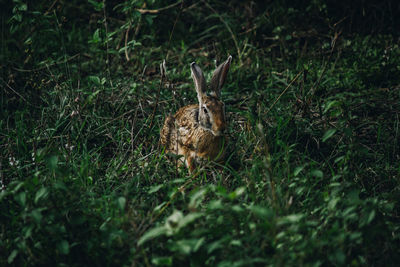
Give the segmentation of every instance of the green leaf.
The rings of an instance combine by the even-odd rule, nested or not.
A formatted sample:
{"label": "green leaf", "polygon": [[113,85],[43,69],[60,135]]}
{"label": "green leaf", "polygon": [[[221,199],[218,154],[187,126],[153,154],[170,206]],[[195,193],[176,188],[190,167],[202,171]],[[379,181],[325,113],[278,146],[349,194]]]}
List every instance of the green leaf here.
{"label": "green leaf", "polygon": [[180,211],[179,210],[175,210],[167,219],[165,225],[167,228],[168,229],[172,231],[175,229],[179,229],[179,226],[180,222],[183,218],[183,213]]}
{"label": "green leaf", "polygon": [[161,210],[165,205],[167,205],[168,202],[165,201],[155,207],[153,211],[154,212]]}
{"label": "green leaf", "polygon": [[96,29],[96,30],[93,35],[91,42],[95,43],[99,43],[100,41],[100,29]]}
{"label": "green leaf", "polygon": [[172,251],[177,251],[182,254],[187,255],[197,251],[201,246],[204,242],[205,238],[203,236],[202,238],[196,239],[189,239],[179,240],[172,245],[171,248]]}
{"label": "green leaf", "polygon": [[58,157],[57,155],[53,155],[49,157],[48,157],[46,161],[48,168],[53,171],[57,168],[58,161]]}
{"label": "green leaf", "polygon": [[212,210],[221,209],[225,206],[223,205],[221,200],[219,199],[217,200],[211,200],[208,205],[208,209]]}
{"label": "green leaf", "polygon": [[199,207],[197,206],[201,203],[205,196],[207,192],[207,189],[203,188],[193,194],[190,199],[189,207],[194,208]]}
{"label": "green leaf", "polygon": [[322,142],[324,142],[330,138],[335,134],[337,130],[335,129],[331,129],[327,130],[324,134],[322,138]]}
{"label": "green leaf", "polygon": [[92,5],[96,11],[100,11],[103,9],[103,5],[104,6],[102,1],[98,2],[94,0],[88,0],[89,3],[92,4]]}
{"label": "green leaf", "polygon": [[22,11],[27,11],[27,4],[23,3],[25,4],[21,4],[19,7],[19,10]]}
{"label": "green leaf", "polygon": [[327,105],[326,103],[323,113],[325,113],[330,109],[335,106],[339,106],[340,104],[340,102],[336,100],[332,100],[334,101],[330,101]]}
{"label": "green leaf", "polygon": [[42,213],[41,215],[41,211],[40,209],[36,209],[31,212],[31,216],[35,221],[37,224],[41,224],[40,223],[43,217]]}
{"label": "green leaf", "polygon": [[146,242],[157,237],[164,235],[167,233],[167,228],[164,226],[160,226],[149,230],[140,238],[138,242],[138,246],[140,246]]}
{"label": "green leaf", "polygon": [[240,246],[238,247],[242,246],[242,244],[241,240],[232,240],[230,243],[230,245],[236,246]]}
{"label": "green leaf", "polygon": [[340,202],[340,198],[336,197],[334,198],[333,198],[328,202],[328,206],[327,206],[329,210],[333,210],[335,209],[337,204]]}
{"label": "green leaf", "polygon": [[156,265],[167,266],[172,266],[172,258],[171,256],[169,257],[153,257],[152,260],[152,264]]}
{"label": "green leaf", "polygon": [[102,231],[106,231],[107,229],[107,225],[111,220],[113,218],[109,217],[100,225],[99,230]]}
{"label": "green leaf", "polygon": [[250,211],[254,213],[253,214],[260,218],[264,219],[267,218],[271,218],[273,214],[273,212],[269,209],[268,208],[256,205],[253,205],[249,207]]}
{"label": "green leaf", "polygon": [[297,176],[304,168],[304,166],[299,166],[297,167],[296,167],[293,173],[294,176]]}
{"label": "green leaf", "polygon": [[0,202],[9,194],[6,190],[1,190],[0,193]]}
{"label": "green leaf", "polygon": [[101,85],[101,81],[99,77],[97,76],[88,76],[88,81],[96,85]]}
{"label": "green leaf", "polygon": [[122,211],[125,209],[126,202],[126,198],[121,196],[122,197],[119,197],[117,201],[119,209]]}
{"label": "green leaf", "polygon": [[185,227],[186,226],[194,221],[200,217],[204,216],[203,215],[202,213],[192,212],[194,213],[190,213],[182,218],[179,223],[179,228]]}
{"label": "green leaf", "polygon": [[12,182],[11,184],[10,182],[10,187],[13,187],[12,192],[10,193],[14,194],[19,191],[19,189],[23,186],[24,186],[25,183],[23,182]]}
{"label": "green leaf", "polygon": [[68,241],[64,240],[60,241],[57,245],[57,248],[60,253],[65,255],[69,254],[70,249]]}
{"label": "green leaf", "polygon": [[323,178],[323,172],[320,170],[316,170],[318,169],[311,171],[311,175],[318,178]]}
{"label": "green leaf", "polygon": [[278,225],[289,224],[297,223],[301,221],[304,217],[304,214],[293,214],[280,218],[278,221]]}
{"label": "green leaf", "polygon": [[40,199],[47,196],[47,194],[48,190],[44,187],[41,187],[36,193],[34,200],[34,203],[37,204]]}
{"label": "green leaf", "polygon": [[8,264],[11,264],[14,260],[18,254],[18,251],[17,250],[13,250],[9,256],[7,260]]}
{"label": "green leaf", "polygon": [[367,218],[366,225],[369,225],[375,217],[376,213],[375,210],[371,210]]}
{"label": "green leaf", "polygon": [[15,196],[16,201],[22,206],[24,207],[26,203],[26,192],[20,192],[19,194]]}
{"label": "green leaf", "polygon": [[228,243],[232,238],[232,236],[231,235],[227,235],[223,237],[222,238],[211,243],[207,246],[207,251],[209,254],[216,250],[217,250],[225,246],[225,243]]}
{"label": "green leaf", "polygon": [[233,200],[234,199],[235,199],[241,195],[245,192],[245,187],[241,187],[237,188],[234,192],[232,192],[229,194],[229,198]]}
{"label": "green leaf", "polygon": [[151,186],[148,192],[150,194],[154,193],[160,190],[163,186],[163,184],[158,184],[160,185]]}

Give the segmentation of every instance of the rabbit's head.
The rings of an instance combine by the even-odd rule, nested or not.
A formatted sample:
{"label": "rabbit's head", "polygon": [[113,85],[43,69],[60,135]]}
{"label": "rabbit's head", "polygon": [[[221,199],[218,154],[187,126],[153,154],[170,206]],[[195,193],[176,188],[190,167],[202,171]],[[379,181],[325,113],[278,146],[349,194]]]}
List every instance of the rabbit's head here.
{"label": "rabbit's head", "polygon": [[195,62],[191,63],[191,71],[197,94],[199,103],[198,122],[202,128],[211,132],[215,136],[222,136],[226,127],[225,112],[225,108],[224,104],[220,99],[221,93],[221,89],[224,83],[231,63],[232,58],[230,55],[227,60],[219,66],[218,66],[214,72],[211,80],[209,86],[210,93],[208,95],[206,92],[207,87],[205,78],[201,69]]}

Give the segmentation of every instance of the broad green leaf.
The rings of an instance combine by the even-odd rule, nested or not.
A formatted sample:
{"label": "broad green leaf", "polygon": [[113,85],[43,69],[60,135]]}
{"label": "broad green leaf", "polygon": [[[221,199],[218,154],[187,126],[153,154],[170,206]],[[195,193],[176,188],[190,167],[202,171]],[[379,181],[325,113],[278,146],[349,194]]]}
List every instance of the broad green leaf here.
{"label": "broad green leaf", "polygon": [[122,197],[119,197],[117,201],[118,205],[118,206],[121,211],[125,209],[126,202],[126,198],[121,196]]}
{"label": "broad green leaf", "polygon": [[225,206],[223,205],[221,200],[219,199],[217,200],[211,200],[208,205],[208,209],[212,210],[221,209]]}
{"label": "broad green leaf", "polygon": [[36,209],[32,211],[31,214],[32,217],[37,224],[40,224],[42,220],[43,216],[41,213],[41,210],[40,209]]}
{"label": "broad green leaf", "polygon": [[65,255],[69,254],[70,249],[68,241],[64,240],[60,241],[57,245],[57,249],[58,249],[60,253]]}
{"label": "broad green leaf", "polygon": [[26,203],[26,192],[22,191],[24,192],[21,192],[15,196],[16,200],[20,205],[24,207]]}
{"label": "broad green leaf", "polygon": [[178,228],[181,220],[183,219],[183,213],[181,211],[177,210],[176,210],[167,218],[165,226],[171,229],[171,230],[174,229]]}
{"label": "broad green leaf", "polygon": [[211,253],[216,250],[221,248],[228,242],[232,239],[231,235],[227,235],[223,237],[222,238],[217,240],[213,242],[207,246],[207,252],[210,253]]}
{"label": "broad green leaf", "polygon": [[138,246],[140,246],[146,242],[157,237],[162,236],[160,235],[165,235],[167,232],[167,228],[164,226],[160,226],[149,230],[140,238],[138,242]]}
{"label": "broad green leaf", "polygon": [[34,201],[35,204],[37,204],[40,199],[46,197],[48,192],[47,188],[45,187],[41,187],[36,193]]}
{"label": "broad green leaf", "polygon": [[148,192],[150,194],[154,193],[158,191],[163,187],[163,184],[158,184],[160,185],[151,186]]}
{"label": "broad green leaf", "polygon": [[334,210],[336,207],[337,203],[339,203],[340,199],[341,198],[334,197],[336,198],[332,198],[329,202],[328,205],[328,209],[330,210]]}
{"label": "broad green leaf", "polygon": [[370,224],[375,217],[376,213],[375,210],[371,210],[371,211],[368,216],[366,223],[368,225]]}
{"label": "broad green leaf", "polygon": [[340,102],[336,100],[334,100],[329,102],[325,105],[325,107],[323,113],[325,113],[330,109],[335,106],[341,105],[340,104]]}
{"label": "broad green leaf", "polygon": [[245,192],[245,187],[241,187],[237,188],[234,192],[232,192],[229,194],[229,198],[233,200],[234,199],[235,199],[241,195]]}
{"label": "broad green leaf", "polygon": [[190,198],[190,200],[189,207],[194,208],[195,208],[201,203],[205,196],[208,190],[204,188],[202,188],[193,194]]}
{"label": "broad green leaf", "polygon": [[196,239],[189,239],[179,240],[172,245],[171,250],[180,252],[181,254],[188,255],[191,253],[196,252],[201,246],[204,242],[205,238],[203,236],[202,238]]}
{"label": "broad green leaf", "polygon": [[204,216],[203,215],[202,213],[189,213],[189,214],[185,216],[181,219],[179,223],[179,227],[181,228],[186,226],[200,217]]}
{"label": "broad green leaf", "polygon": [[53,171],[54,170],[57,168],[58,161],[58,157],[57,155],[53,155],[47,158],[47,164],[49,169]]}
{"label": "broad green leaf", "polygon": [[313,170],[312,172],[311,170],[311,175],[318,178],[323,178],[323,172],[320,170]]}
{"label": "broad green leaf", "polygon": [[97,76],[88,76],[88,80],[94,84],[97,85],[101,85],[101,81],[99,77]]}
{"label": "broad green leaf", "polygon": [[18,254],[18,251],[17,250],[13,250],[10,254],[7,260],[8,264],[11,264],[14,260]]}
{"label": "broad green leaf", "polygon": [[296,167],[293,173],[294,176],[297,176],[304,168],[304,166],[299,166],[297,167]]}
{"label": "broad green leaf", "polygon": [[272,217],[273,213],[271,210],[265,207],[260,206],[256,205],[253,205],[249,207],[250,211],[252,211],[254,215],[255,215],[260,218],[268,218]]}

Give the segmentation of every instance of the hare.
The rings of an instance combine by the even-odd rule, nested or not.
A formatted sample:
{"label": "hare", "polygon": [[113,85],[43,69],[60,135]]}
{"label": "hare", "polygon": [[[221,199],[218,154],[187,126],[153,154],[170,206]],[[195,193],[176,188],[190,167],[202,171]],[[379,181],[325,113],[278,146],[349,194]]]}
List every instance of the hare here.
{"label": "hare", "polygon": [[191,75],[194,81],[196,91],[199,104],[194,104],[182,107],[178,110],[174,116],[171,115],[166,118],[162,129],[160,133],[160,142],[165,148],[165,152],[184,156],[184,159],[180,161],[180,165],[184,162],[189,169],[191,174],[201,160],[223,161],[226,144],[226,138],[224,134],[226,127],[225,110],[224,103],[220,100],[221,94],[221,89],[226,79],[232,58],[230,55],[227,60],[215,69],[209,85],[210,93],[206,94],[206,82],[202,70],[195,62],[191,63]]}

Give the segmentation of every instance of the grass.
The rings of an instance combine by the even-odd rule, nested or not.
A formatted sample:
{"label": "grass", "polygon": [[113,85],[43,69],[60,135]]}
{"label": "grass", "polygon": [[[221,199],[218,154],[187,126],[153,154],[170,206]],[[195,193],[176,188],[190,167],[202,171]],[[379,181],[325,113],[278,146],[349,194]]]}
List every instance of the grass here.
{"label": "grass", "polygon": [[[46,13],[48,7],[38,6],[39,14],[17,1],[3,12],[8,22],[3,25],[1,78],[0,165],[0,265],[74,265],[114,266],[189,265],[233,266],[284,265],[375,265],[394,266],[399,260],[399,137],[400,83],[398,75],[400,56],[396,31],[383,32],[381,23],[390,26],[392,21],[373,20],[373,9],[366,9],[366,17],[377,23],[368,34],[340,23],[333,28],[327,25],[337,17],[333,7],[322,1],[306,6],[244,2],[235,6],[216,1],[180,5],[152,14],[140,14],[137,8],[160,9],[162,4],[126,3],[118,6],[114,2],[55,4],[59,8]],[[234,58],[222,96],[226,105],[229,141],[227,162],[219,169],[211,163],[193,176],[166,159],[159,141],[159,132],[166,116],[181,107],[196,101],[189,66],[194,59],[208,74],[214,67],[213,59],[223,60],[230,53]],[[166,57],[167,77],[161,82],[158,67]],[[352,14],[347,20],[358,21],[358,9],[344,9]],[[308,19],[301,15],[306,7],[312,13]],[[132,42],[124,44],[127,29]],[[385,14],[387,1],[383,1],[380,11]],[[26,29],[31,29],[30,39],[26,39]],[[91,22],[84,19],[87,14],[93,15]],[[317,17],[325,17],[328,22],[321,22]],[[43,41],[49,34],[48,45]]]}

